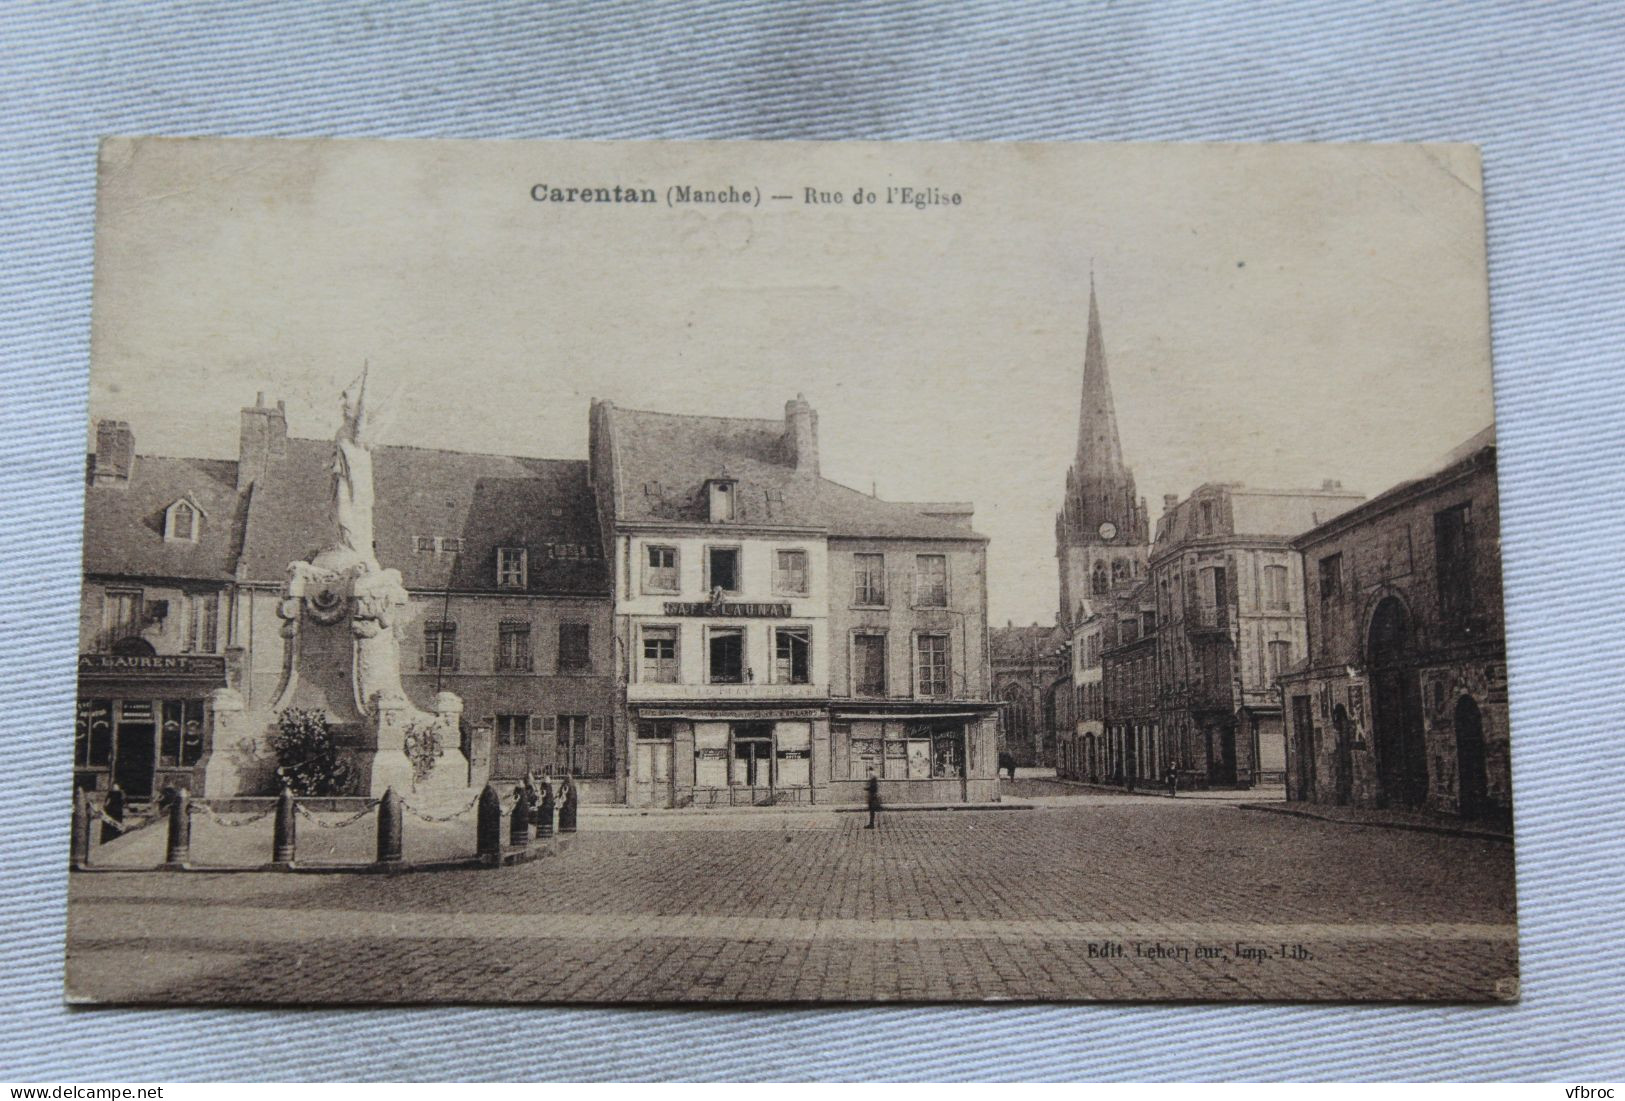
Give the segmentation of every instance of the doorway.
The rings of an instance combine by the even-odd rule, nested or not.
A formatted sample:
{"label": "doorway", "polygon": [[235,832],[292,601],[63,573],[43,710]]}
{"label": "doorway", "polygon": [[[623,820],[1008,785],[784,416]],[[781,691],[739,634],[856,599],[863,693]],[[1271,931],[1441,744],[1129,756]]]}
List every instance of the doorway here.
{"label": "doorway", "polygon": [[1425,803],[1427,791],[1427,765],[1422,731],[1420,691],[1417,676],[1410,664],[1412,652],[1412,628],[1404,605],[1396,597],[1387,597],[1376,606],[1368,633],[1368,660],[1371,667],[1372,713],[1380,795],[1386,803],[1402,807],[1416,807]]}
{"label": "doorway", "polygon": [[156,761],[156,740],[157,726],[151,701],[125,701],[120,706],[120,714],[115,733],[114,781],[123,791],[127,799],[139,801],[151,800],[153,793],[153,784]]}
{"label": "doorway", "polygon": [[734,787],[747,787],[753,789],[771,789],[773,785],[773,740],[771,723],[739,723],[732,727],[732,770],[730,781]]}
{"label": "doorway", "polygon": [[672,805],[671,781],[673,752],[671,740],[649,741],[640,739],[635,746],[633,766],[634,805],[665,807]]}
{"label": "doorway", "polygon": [[1292,721],[1295,764],[1293,798],[1299,801],[1316,801],[1318,797],[1316,785],[1314,734],[1312,725],[1311,698],[1304,695],[1292,696]]}
{"label": "doorway", "polygon": [[1353,796],[1352,757],[1352,733],[1348,712],[1342,704],[1336,704],[1333,709],[1332,717],[1335,741],[1335,796],[1337,805],[1349,805]]}
{"label": "doorway", "polygon": [[1465,818],[1481,818],[1489,809],[1488,802],[1486,756],[1481,712],[1475,701],[1469,696],[1463,695],[1455,706],[1454,725],[1457,754],[1459,799],[1458,806],[1460,815]]}
{"label": "doorway", "polygon": [[1209,760],[1209,783],[1214,786],[1234,786],[1236,782],[1236,757],[1235,730],[1233,722],[1221,722],[1208,728]]}

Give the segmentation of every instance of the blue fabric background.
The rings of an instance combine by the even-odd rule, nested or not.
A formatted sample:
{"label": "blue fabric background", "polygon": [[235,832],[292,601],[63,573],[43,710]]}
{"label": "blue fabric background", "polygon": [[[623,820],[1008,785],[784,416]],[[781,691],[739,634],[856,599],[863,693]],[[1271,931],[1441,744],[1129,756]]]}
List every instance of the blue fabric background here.
{"label": "blue fabric background", "polygon": [[[1230,9],[1222,5],[664,4],[219,5],[196,3],[7,6],[0,14],[0,562],[5,584],[0,600],[0,923],[0,1074],[15,1081],[510,1077],[655,1078],[1598,1078],[1625,1068],[1621,760],[1621,387],[1618,376],[1625,316],[1625,5],[1581,3],[1437,5],[1326,1]],[[636,1010],[66,1011],[60,999],[72,710],[97,138],[108,133],[589,138],[1190,139],[1466,140],[1482,143],[1486,173],[1512,675],[1524,996],[1518,1007],[1004,1007],[722,1011]]]}

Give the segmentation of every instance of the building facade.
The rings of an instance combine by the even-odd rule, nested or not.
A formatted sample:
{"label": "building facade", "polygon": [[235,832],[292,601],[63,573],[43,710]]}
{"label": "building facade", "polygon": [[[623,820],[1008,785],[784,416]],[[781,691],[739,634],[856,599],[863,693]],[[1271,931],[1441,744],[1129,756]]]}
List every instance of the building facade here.
{"label": "building facade", "polygon": [[1074,627],[1069,651],[1072,667],[1072,682],[1075,701],[1073,726],[1058,737],[1055,768],[1058,778],[1098,784],[1103,773],[1101,748],[1104,729],[1103,649],[1108,638],[1107,626],[1115,624],[1115,618],[1099,608]]}
{"label": "building facade", "polygon": [[1510,822],[1511,777],[1494,430],[1486,430],[1456,451],[1438,472],[1403,484],[1306,532],[1292,543],[1305,560],[1308,659],[1282,679],[1281,690],[1287,723],[1288,799],[1347,805],[1406,808]]}
{"label": "building facade", "polygon": [[621,409],[595,401],[591,421],[592,478],[615,580],[615,637],[624,679],[630,802],[655,806],[862,802],[871,775],[889,802],[996,799],[994,707],[989,700],[984,539],[970,529],[968,505],[887,503],[819,477],[816,413],[799,397],[787,404],[784,421],[688,416]]}
{"label": "building facade", "polygon": [[1157,621],[1157,693],[1166,748],[1164,766],[1176,769],[1183,786],[1246,787],[1283,781],[1286,764],[1283,727],[1276,681],[1306,652],[1305,615],[1301,593],[1301,558],[1289,543],[1292,537],[1352,507],[1364,498],[1330,481],[1317,490],[1268,490],[1221,483],[1202,485],[1183,501],[1167,498],[1152,553],[1150,590]]}
{"label": "building facade", "polygon": [[[1155,612],[1148,603],[1148,589],[1143,579],[1113,588],[1105,599],[1095,601],[1087,618],[1074,627],[1069,653],[1074,701],[1071,724],[1058,735],[1056,770],[1059,778],[1092,783],[1125,783],[1132,772],[1126,770],[1127,747],[1156,717],[1147,718],[1125,694],[1108,692],[1107,658],[1110,654],[1114,681],[1124,679],[1124,655],[1117,653],[1119,647],[1140,642],[1142,635],[1155,630]],[[1135,760],[1146,761],[1144,754]]]}
{"label": "building facade", "polygon": [[96,428],[95,451],[88,457],[75,742],[75,784],[102,792],[115,784],[134,800],[146,800],[166,785],[199,789],[209,749],[208,728],[217,694],[227,688],[237,549],[242,523],[242,503],[233,462],[137,456],[133,430],[125,421],[101,421]]}
{"label": "building facade", "polygon": [[[214,744],[214,707],[260,714],[273,705],[288,672],[281,604],[290,563],[307,560],[328,541],[333,441],[289,437],[285,410],[260,400],[242,411],[236,462],[136,456],[128,425],[101,423],[87,489],[85,591],[81,614],[79,783],[103,787],[114,778],[132,799],[171,785],[202,791],[212,755],[231,754],[246,795],[270,789],[269,728],[241,744]],[[616,799],[620,766],[608,575],[585,463],[381,446],[375,452],[375,553],[383,566],[400,570],[410,600],[396,620],[405,690],[422,707],[446,690],[462,697],[464,753],[495,780],[517,779],[528,772],[578,775],[588,799]]]}
{"label": "building facade", "polygon": [[1153,785],[1169,766],[1171,751],[1163,735],[1158,697],[1158,656],[1155,611],[1148,610],[1150,585],[1142,582],[1117,602],[1110,641],[1102,653],[1103,709],[1103,740],[1100,769],[1107,782],[1131,788]]}
{"label": "building facade", "polygon": [[1058,627],[1037,625],[1017,626],[1012,623],[990,631],[990,643],[993,696],[999,707],[998,752],[1009,755],[1021,767],[1040,767],[1053,760],[1053,734],[1046,722],[1045,697],[1053,677],[1055,655],[1066,635]]}

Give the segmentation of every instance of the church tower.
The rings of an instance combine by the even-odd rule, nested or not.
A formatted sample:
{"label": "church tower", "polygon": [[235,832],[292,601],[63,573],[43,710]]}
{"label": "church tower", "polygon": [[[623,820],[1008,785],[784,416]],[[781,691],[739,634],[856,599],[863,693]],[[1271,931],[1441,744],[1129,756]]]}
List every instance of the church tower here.
{"label": "church tower", "polygon": [[1146,505],[1137,495],[1133,476],[1123,462],[1094,285],[1092,276],[1077,449],[1073,465],[1067,474],[1064,503],[1056,521],[1057,554],[1060,582],[1059,625],[1069,628],[1084,620],[1114,591],[1145,579],[1150,538]]}

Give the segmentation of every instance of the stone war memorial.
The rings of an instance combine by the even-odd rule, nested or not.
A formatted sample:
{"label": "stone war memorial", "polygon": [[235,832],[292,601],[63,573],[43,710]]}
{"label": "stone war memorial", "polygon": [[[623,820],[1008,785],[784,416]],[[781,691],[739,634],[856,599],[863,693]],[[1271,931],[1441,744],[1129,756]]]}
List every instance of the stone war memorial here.
{"label": "stone war memorial", "polygon": [[373,537],[373,450],[377,434],[377,410],[368,407],[366,369],[342,397],[342,420],[335,438],[330,496],[331,536],[328,545],[309,560],[290,562],[284,595],[277,608],[284,646],[281,682],[268,709],[245,710],[233,688],[221,689],[212,698],[213,750],[204,773],[203,796],[269,793],[277,788],[277,761],[267,747],[283,716],[292,712],[320,718],[355,779],[352,795],[378,798],[390,787],[421,804],[466,801],[486,780],[472,771],[460,743],[461,698],[449,691],[437,692],[430,712],[415,706],[403,688],[395,617],[409,600],[399,570],[381,566],[375,555]]}

